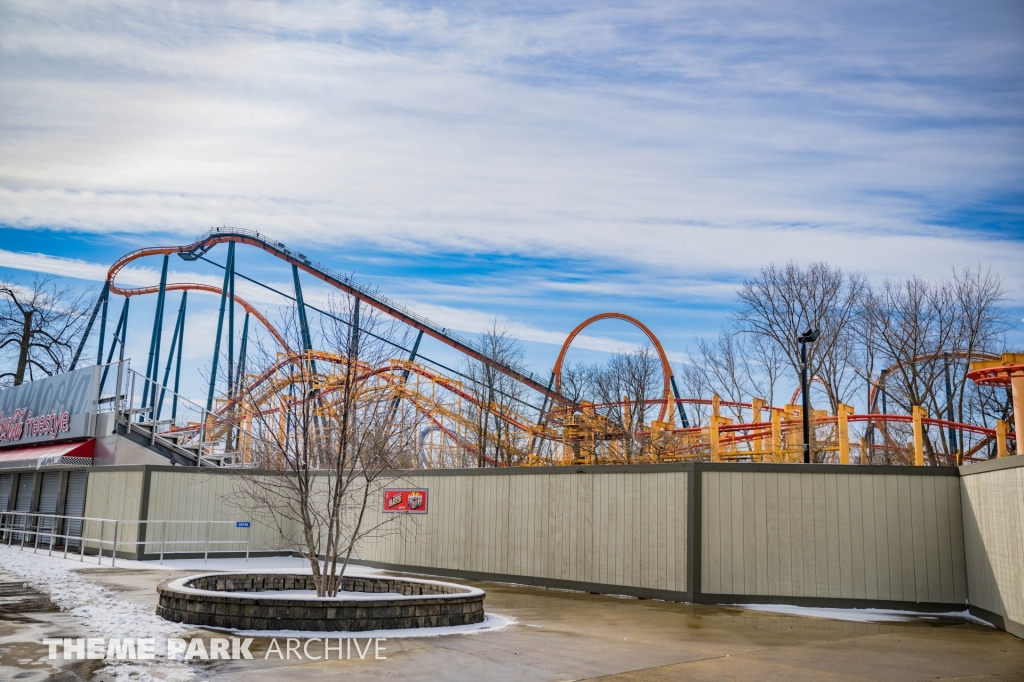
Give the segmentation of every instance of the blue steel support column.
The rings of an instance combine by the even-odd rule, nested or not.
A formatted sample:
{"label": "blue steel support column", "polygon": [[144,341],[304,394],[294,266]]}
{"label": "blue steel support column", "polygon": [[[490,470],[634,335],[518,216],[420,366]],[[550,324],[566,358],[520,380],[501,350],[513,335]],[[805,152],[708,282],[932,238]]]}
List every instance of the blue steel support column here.
{"label": "blue steel support column", "polygon": [[[423,331],[420,331],[418,334],[408,359],[408,362],[414,362],[417,355],[419,346],[423,336]],[[407,369],[402,371],[402,385],[406,384],[411,371]],[[400,403],[400,398],[396,397],[392,404],[392,418]]]}
{"label": "blue steel support column", "polygon": [[122,314],[123,318],[123,324],[121,328],[121,332],[119,356],[119,362],[123,362],[124,360],[126,339],[129,316],[129,305],[130,299],[126,298],[124,305]]}
{"label": "blue steel support column", "polygon": [[358,358],[359,348],[360,299],[355,299],[352,323],[350,329],[349,358],[354,359]]}
{"label": "blue steel support column", "polygon": [[187,291],[182,293],[182,299],[175,324],[163,379],[161,383],[160,396],[156,408],[155,419],[158,419],[161,412],[166,389],[170,376],[171,369],[175,356],[175,351],[183,342],[182,328],[184,316]]}
{"label": "blue steel support column", "polygon": [[[539,411],[537,425],[539,428],[543,423],[548,406],[549,394],[545,393],[542,400],[542,404]],[[537,439],[535,435],[531,439],[530,447],[528,452],[532,455],[536,446]],[[554,384],[555,374],[556,373],[552,372],[548,385],[548,390],[549,392]]]}
{"label": "blue steel support column", "polygon": [[690,426],[683,406],[681,402],[678,402],[681,398],[674,376],[670,377],[672,391],[675,398],[682,427],[687,428]]}
{"label": "blue steel support column", "polygon": [[109,281],[104,286],[104,293],[100,327],[97,357],[97,365],[102,364],[102,359],[105,341],[105,334],[107,322],[109,297]]}
{"label": "blue steel support column", "polygon": [[310,351],[312,346],[311,338],[306,315],[306,311],[300,282],[299,273],[297,266],[293,264],[292,267],[295,296],[299,318],[301,339],[303,346],[303,351]]}
{"label": "blue steel support column", "polygon": [[236,392],[244,380],[245,374],[245,367],[247,347],[247,342],[250,314],[246,313],[243,324],[243,329],[240,343],[238,361],[237,374],[235,382],[235,388],[232,393]]}
{"label": "blue steel support column", "polygon": [[[97,315],[105,299],[109,293],[109,283],[104,283],[103,287],[84,331],[77,349],[69,368],[72,372],[75,368],[88,338]],[[102,355],[102,345],[100,348],[100,355]]]}
{"label": "blue steel support column", "polygon": [[159,365],[160,345],[162,333],[162,326],[169,256],[165,254],[163,259],[160,282],[152,333],[146,375],[147,381],[143,393],[142,406],[146,406],[149,397],[150,381],[153,383],[152,405],[155,406],[156,400],[156,390],[155,385],[159,378]]}
{"label": "blue steel support column", "polygon": [[[944,353],[944,360],[945,386],[947,402],[947,419],[951,422],[955,421],[953,407],[953,398],[952,387],[950,377],[949,358],[948,353]],[[959,448],[958,447],[956,430],[951,426],[948,428],[951,450],[955,455]]]}
{"label": "blue steel support column", "polygon": [[172,420],[176,418],[176,412],[178,400],[180,378],[182,359],[182,353],[185,330],[185,314],[187,291],[183,293],[180,311],[181,320],[180,323],[180,330],[179,334],[180,340],[177,351],[174,386],[173,390],[174,394],[172,401],[172,412],[171,416]]}
{"label": "blue steel support column", "polygon": [[225,311],[230,281],[230,272],[233,267],[234,251],[235,242],[228,242],[227,264],[225,271],[218,321],[211,371],[206,412],[212,411],[217,379],[217,372]]}
{"label": "blue steel support column", "polygon": [[[109,366],[113,357],[114,351],[118,344],[123,325],[126,325],[128,306],[130,298],[126,298],[114,332],[109,352],[101,378],[100,386],[101,390],[104,384],[109,370]],[[122,360],[123,358],[123,350],[122,352]]]}
{"label": "blue steel support column", "polygon": [[[414,362],[417,356],[418,351],[423,335],[423,331],[419,331],[419,332],[410,353],[408,360],[408,362]],[[404,380],[407,380],[409,375],[409,370],[405,370],[403,374]]]}
{"label": "blue steel support column", "polygon": [[235,268],[234,255],[232,254],[229,267],[230,287],[230,291],[228,299],[228,330],[227,377],[228,381],[227,388],[229,398],[233,394],[235,378],[234,377],[234,324],[235,298],[235,279],[234,274]]}

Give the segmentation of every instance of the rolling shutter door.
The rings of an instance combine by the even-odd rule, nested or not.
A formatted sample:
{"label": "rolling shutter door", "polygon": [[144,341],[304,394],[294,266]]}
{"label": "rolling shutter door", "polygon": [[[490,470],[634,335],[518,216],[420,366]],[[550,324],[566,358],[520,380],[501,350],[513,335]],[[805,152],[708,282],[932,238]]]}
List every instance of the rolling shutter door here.
{"label": "rolling shutter door", "polygon": [[[58,506],[62,473],[59,471],[43,472],[42,477],[38,507],[36,511],[41,514],[56,514]],[[53,528],[54,519],[42,517],[37,520],[40,531],[48,531],[40,535],[39,542],[40,546],[49,545],[50,541],[49,531]]]}
{"label": "rolling shutter door", "polygon": [[13,474],[9,473],[4,474],[0,474],[0,512],[4,512],[8,510],[8,505],[10,500],[11,486]]}
{"label": "rolling shutter door", "polygon": [[[16,495],[13,507],[13,510],[17,512],[30,512],[34,494],[35,482],[35,474],[23,474],[18,475]],[[25,516],[14,516],[14,526],[17,528],[25,528],[29,521],[29,517]],[[14,533],[13,536],[14,541],[22,542],[22,533]]]}
{"label": "rolling shutter door", "polygon": [[[13,479],[13,474],[8,473],[4,474],[0,474],[0,512],[6,512],[11,498],[11,486]],[[12,519],[7,515],[3,515],[0,522],[0,526],[5,529],[11,525]],[[5,535],[0,534],[0,539],[5,539]]]}
{"label": "rolling shutter door", "polygon": [[[70,471],[68,475],[67,488],[64,509],[64,516],[83,516],[84,510],[88,471]],[[82,521],[73,519],[68,521],[68,528],[66,533],[71,536],[81,537]],[[68,547],[79,547],[79,541],[72,539],[68,539]]]}

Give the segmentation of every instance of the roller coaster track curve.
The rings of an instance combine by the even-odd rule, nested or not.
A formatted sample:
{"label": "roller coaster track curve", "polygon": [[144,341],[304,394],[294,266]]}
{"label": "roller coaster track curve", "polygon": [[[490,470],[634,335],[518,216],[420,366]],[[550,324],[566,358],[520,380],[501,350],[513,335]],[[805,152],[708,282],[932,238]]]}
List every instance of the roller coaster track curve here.
{"label": "roller coaster track curve", "polygon": [[[142,249],[125,255],[112,266],[108,275],[112,293],[127,295],[147,293],[139,290],[115,289],[113,283],[116,272],[129,262],[146,256],[176,253],[185,260],[192,261],[198,259],[218,244],[231,242],[256,247],[271,255],[344,292],[427,335],[501,372],[560,403],[568,405],[570,401],[527,370],[509,365],[491,357],[471,340],[464,338],[355,282],[349,277],[333,271],[319,263],[314,263],[303,254],[288,248],[282,243],[247,228],[213,228],[193,243],[183,246]],[[219,288],[206,285],[188,285],[203,290],[220,292]],[[281,344],[287,348],[277,331],[271,331]],[[274,329],[264,319],[260,319],[270,331]],[[254,312],[252,306],[245,304],[247,311]]]}

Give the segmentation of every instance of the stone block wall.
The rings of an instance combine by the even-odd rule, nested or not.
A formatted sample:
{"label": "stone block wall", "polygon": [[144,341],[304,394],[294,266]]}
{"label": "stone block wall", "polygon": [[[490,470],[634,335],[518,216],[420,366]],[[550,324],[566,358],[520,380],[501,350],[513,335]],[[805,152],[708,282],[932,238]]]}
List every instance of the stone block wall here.
{"label": "stone block wall", "polygon": [[157,614],[168,620],[201,626],[242,630],[279,630],[360,632],[373,630],[452,626],[483,622],[483,591],[442,583],[428,583],[390,578],[345,578],[340,589],[344,591],[402,595],[422,598],[340,599],[289,599],[277,596],[261,598],[252,594],[264,591],[315,590],[311,576],[271,574],[228,574],[199,577],[184,584],[187,588],[224,593],[215,595],[198,594],[175,587],[175,581],[168,581],[158,586],[159,600]]}

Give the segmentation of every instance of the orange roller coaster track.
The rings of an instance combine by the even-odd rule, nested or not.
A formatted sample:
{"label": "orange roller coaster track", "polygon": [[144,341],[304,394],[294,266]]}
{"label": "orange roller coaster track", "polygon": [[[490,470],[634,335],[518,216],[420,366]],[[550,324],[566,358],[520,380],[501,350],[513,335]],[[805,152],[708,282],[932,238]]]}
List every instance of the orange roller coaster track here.
{"label": "orange roller coaster track", "polygon": [[591,317],[585,320],[572,330],[561,348],[553,369],[555,391],[561,393],[562,370],[565,357],[568,350],[574,339],[588,326],[598,321],[606,319],[616,319],[628,322],[642,331],[651,342],[659,356],[662,365],[664,385],[663,393],[664,399],[661,405],[659,414],[658,421],[665,421],[666,415],[671,415],[670,405],[674,403],[672,386],[673,374],[669,360],[660,341],[648,327],[636,318],[618,312],[606,312]]}
{"label": "orange roller coaster track", "polygon": [[[178,252],[180,247],[155,247],[137,250],[121,257],[108,269],[107,280],[111,293],[121,295],[127,298],[134,296],[157,293],[160,286],[135,287],[131,288],[117,286],[115,282],[116,276],[120,270],[133,261],[155,255],[166,255]],[[236,295],[233,300],[248,313],[253,315],[268,331],[285,351],[290,351],[288,344],[267,318],[248,302]],[[223,291],[220,287],[198,283],[168,283],[165,288],[168,291],[199,291],[222,295]]]}
{"label": "orange roller coaster track", "polygon": [[[570,403],[557,390],[553,390],[530,372],[493,358],[473,342],[459,336],[404,307],[357,284],[350,278],[335,272],[318,263],[313,263],[304,255],[289,249],[283,244],[252,230],[233,228],[213,228],[197,241],[189,245],[143,249],[128,254],[117,261],[111,268],[108,278],[114,293],[145,293],[139,290],[113,289],[113,278],[118,269],[132,261],[146,256],[176,253],[185,260],[197,260],[217,244],[234,242],[255,247],[309,274],[429,336],[505,374],[539,392],[563,404]],[[219,288],[206,285],[188,285],[207,291],[221,292]],[[272,332],[281,344],[286,347],[279,334]],[[261,319],[268,329],[273,329],[266,321]],[[246,311],[255,311],[249,305]]]}
{"label": "orange roller coaster track", "polygon": [[[418,340],[408,360],[398,358],[376,367],[360,365],[356,380],[375,390],[393,391],[395,406],[403,399],[448,440],[438,437],[439,449],[475,452],[476,445],[466,438],[473,428],[462,407],[488,414],[508,425],[508,442],[514,450],[504,464],[602,463],[659,462],[708,457],[713,461],[726,458],[784,462],[797,443],[799,420],[793,419],[793,410],[769,406],[757,398],[748,403],[680,397],[665,349],[651,329],[634,317],[614,311],[594,315],[576,326],[562,343],[548,384],[526,370],[493,358],[477,344],[442,327],[259,233],[233,228],[215,228],[190,245],[140,249],[118,259],[107,272],[108,292],[128,297],[166,291],[201,291],[224,296],[221,286],[188,282],[142,287],[117,286],[117,274],[130,263],[149,256],[177,254],[186,261],[199,260],[218,243],[252,245],[434,339],[546,396],[538,418],[527,418],[508,406],[485,400],[456,379],[414,362]],[[606,318],[624,321],[639,329],[652,344],[662,365],[662,396],[645,401],[660,406],[657,419],[635,425],[618,423],[611,407],[636,405],[632,401],[575,404],[562,394],[562,375],[567,351],[587,327]],[[242,429],[246,415],[278,413],[289,405],[314,399],[328,405],[337,386],[329,365],[344,365],[346,358],[310,348],[307,335],[302,352],[293,351],[267,318],[241,297],[232,299],[266,328],[283,350],[276,362],[245,377],[241,388],[218,400],[216,410],[209,403],[200,422],[174,428],[230,439],[232,431]],[[924,427],[950,428],[973,435],[974,446],[961,456],[966,459],[993,440],[1004,454],[1007,440],[1015,441],[1022,424],[1011,433],[1003,421],[994,429],[931,418],[915,407],[914,415],[876,415],[873,403],[884,389],[884,377],[900,370],[901,363],[886,369],[870,388],[868,414],[856,415],[851,408],[840,404],[836,415],[813,414],[812,423],[823,430],[821,450],[837,450],[841,461],[849,461],[850,440],[848,425],[856,422],[906,424],[912,427],[915,443],[920,446]],[[1024,386],[1024,355],[1006,355],[1001,360],[982,354],[937,353],[917,358],[907,364],[951,358],[989,361],[973,364],[968,377],[981,384]],[[282,375],[284,367],[308,362],[318,382],[316,391],[289,401],[278,400],[291,379]],[[713,405],[712,415],[706,425],[689,424],[682,409],[683,405]],[[735,408],[737,423],[719,413],[721,407]],[[543,449],[533,444],[542,441],[561,443],[561,455],[556,446]],[[544,415],[548,398],[563,407]],[[678,405],[683,424],[677,429],[673,411]],[[754,421],[744,424],[742,411],[750,408]],[[1014,393],[1015,415],[1024,411],[1018,408],[1021,390]],[[760,421],[763,408],[768,408],[772,421]],[[240,403],[244,391],[254,405],[247,407]],[[901,443],[876,447],[907,450]],[[320,362],[327,372],[316,372],[314,362]],[[488,464],[503,465],[486,456]],[[302,302],[297,281],[296,300]]]}

